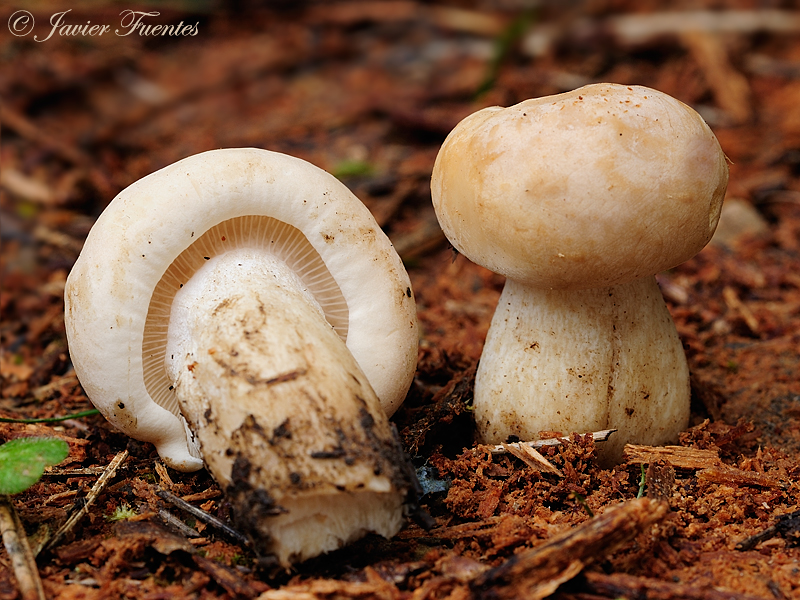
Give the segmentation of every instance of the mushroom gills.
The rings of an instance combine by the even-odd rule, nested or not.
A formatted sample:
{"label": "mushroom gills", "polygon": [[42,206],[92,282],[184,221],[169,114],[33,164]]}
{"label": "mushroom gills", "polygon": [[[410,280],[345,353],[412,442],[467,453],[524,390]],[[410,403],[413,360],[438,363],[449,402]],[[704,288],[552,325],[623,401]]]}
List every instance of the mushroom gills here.
{"label": "mushroom gills", "polygon": [[226,220],[214,226],[203,234],[199,233],[191,244],[171,262],[152,294],[145,326],[142,349],[146,388],[150,396],[156,403],[177,415],[181,414],[164,367],[167,332],[173,298],[204,264],[215,257],[238,248],[248,248],[276,257],[291,267],[324,312],[326,319],[345,342],[348,334],[349,310],[341,291],[319,254],[300,230],[275,218],[259,215],[247,215]]}
{"label": "mushroom gills", "polygon": [[372,531],[389,538],[399,530],[403,521],[404,500],[411,486],[401,449],[379,401],[357,363],[311,293],[285,263],[259,250],[233,250],[208,260],[173,298],[165,365],[181,411],[200,446],[206,465],[231,501],[237,524],[252,536],[257,551],[275,555],[281,564],[288,565],[333,550]]}

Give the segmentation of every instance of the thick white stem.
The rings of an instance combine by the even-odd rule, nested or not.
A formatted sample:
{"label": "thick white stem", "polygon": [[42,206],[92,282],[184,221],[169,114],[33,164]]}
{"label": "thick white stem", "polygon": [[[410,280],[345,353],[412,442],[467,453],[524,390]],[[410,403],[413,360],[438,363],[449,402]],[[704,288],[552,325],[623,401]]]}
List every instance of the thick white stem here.
{"label": "thick white stem", "polygon": [[377,397],[349,351],[300,282],[281,261],[250,251],[236,251],[211,259],[177,295],[173,305],[167,351],[167,371],[173,380],[181,410],[198,440],[206,465],[232,502],[238,525],[253,537],[260,552],[274,554],[285,565],[332,550],[371,531],[386,536],[394,535],[402,524],[404,498],[410,483],[402,467],[403,455]]}
{"label": "thick white stem", "polygon": [[508,280],[499,301],[487,338],[476,377],[474,406],[479,435],[485,443],[503,443],[510,435],[525,440],[538,439],[540,431],[583,432],[613,428],[619,430],[603,445],[602,456],[610,460],[619,459],[625,443],[659,444],[676,440],[678,433],[688,425],[690,396],[688,369],[683,349],[673,322],[654,278],[650,277],[610,288],[569,291],[536,289]]}

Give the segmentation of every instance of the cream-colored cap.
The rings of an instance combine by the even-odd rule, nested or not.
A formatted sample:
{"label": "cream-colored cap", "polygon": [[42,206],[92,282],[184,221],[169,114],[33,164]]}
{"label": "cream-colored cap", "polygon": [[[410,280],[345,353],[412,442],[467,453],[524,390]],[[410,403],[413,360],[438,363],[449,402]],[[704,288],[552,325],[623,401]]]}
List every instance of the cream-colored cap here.
{"label": "cream-colored cap", "polygon": [[[418,336],[415,305],[409,279],[397,253],[366,207],[335,177],[301,159],[260,149],[244,148],[210,151],[188,157],[147,176],[122,191],[98,218],[67,280],[65,292],[65,324],[73,366],[89,398],[109,421],[131,437],[154,443],[169,467],[189,471],[203,466],[185,428],[164,363],[170,307],[174,294],[197,271],[185,254],[191,250],[201,265],[244,238],[249,246],[268,249],[283,244],[303,250],[293,265],[317,255],[307,274],[308,286],[328,271],[345,304],[346,345],[365,374],[387,414],[391,414],[405,398],[415,372]],[[183,262],[172,277],[172,295],[154,294],[180,258]],[[278,229],[261,230],[268,221]]]}
{"label": "cream-colored cap", "polygon": [[459,123],[444,142],[435,163],[431,185],[433,203],[442,228],[454,247],[473,261],[517,281],[540,288],[575,289],[610,286],[647,276],[674,266],[693,256],[710,240],[718,220],[728,178],[726,159],[712,130],[692,108],[666,94],[644,87],[603,83],[590,85],[563,94],[527,100],[509,108],[492,107],[476,112]]}

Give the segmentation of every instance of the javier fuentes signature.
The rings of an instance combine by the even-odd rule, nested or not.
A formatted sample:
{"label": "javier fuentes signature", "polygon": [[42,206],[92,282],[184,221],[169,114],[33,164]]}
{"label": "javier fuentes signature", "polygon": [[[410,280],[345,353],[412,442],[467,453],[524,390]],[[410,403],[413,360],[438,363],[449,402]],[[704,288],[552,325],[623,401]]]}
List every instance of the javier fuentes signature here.
{"label": "javier fuentes signature", "polygon": [[[159,12],[155,11],[149,12],[126,9],[121,12],[119,26],[113,29],[114,36],[124,37],[136,34],[145,37],[163,36],[172,37],[195,36],[199,33],[199,21],[192,24],[181,21],[176,24],[150,24],[147,19],[159,16]],[[71,9],[55,13],[49,19],[50,30],[46,37],[33,36],[34,42],[44,42],[56,35],[66,37],[80,36],[84,37],[101,36],[112,31],[112,25],[102,24],[92,24],[90,20],[82,24],[68,23],[67,16]],[[24,10],[18,10],[11,15],[8,22],[9,29],[12,34],[19,37],[27,36],[33,31],[35,24],[34,16],[29,12]]]}

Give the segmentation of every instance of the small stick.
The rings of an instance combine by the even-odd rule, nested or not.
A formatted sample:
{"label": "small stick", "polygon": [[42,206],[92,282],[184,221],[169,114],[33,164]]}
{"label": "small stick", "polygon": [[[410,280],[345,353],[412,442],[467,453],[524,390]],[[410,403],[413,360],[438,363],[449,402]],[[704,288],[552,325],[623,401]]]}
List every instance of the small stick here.
{"label": "small stick", "polygon": [[18,585],[22,600],[45,600],[44,592],[34,555],[28,543],[27,536],[11,499],[7,496],[0,496],[0,530],[5,548],[9,556]]}
{"label": "small stick", "polygon": [[[521,446],[526,446],[535,449],[551,446],[556,446],[560,445],[565,441],[569,442],[573,439],[568,436],[525,442],[519,442],[503,444],[487,447],[492,454],[498,454],[513,453],[508,447],[518,448]],[[607,441],[612,434],[618,430],[614,429],[592,432],[594,443]]]}
{"label": "small stick", "polygon": [[162,489],[158,489],[156,493],[159,497],[188,512],[203,522],[217,529],[231,539],[242,546],[249,547],[249,542],[245,536],[229,526],[225,523],[207,512],[190,504],[172,493]]}
{"label": "small stick", "polygon": [[6,126],[14,131],[19,135],[57,154],[62,158],[74,164],[81,166],[92,165],[92,160],[88,155],[74,146],[60,139],[54,137],[36,125],[22,114],[4,105],[0,105],[0,118]]}
{"label": "small stick", "polygon": [[173,527],[180,531],[184,535],[189,538],[199,538],[200,534],[194,529],[188,526],[177,517],[165,509],[160,509],[158,512],[159,517],[168,525]]}
{"label": "small stick", "polygon": [[59,529],[47,545],[46,548],[52,548],[63,538],[88,511],[90,507],[116,473],[117,469],[128,456],[127,450],[123,450],[117,454],[96,482],[87,495],[83,506],[77,512],[73,513],[70,517]]}
{"label": "small stick", "polygon": [[521,460],[529,466],[537,470],[557,475],[559,478],[564,476],[557,468],[532,446],[528,444],[508,444],[504,446],[508,452]]}
{"label": "small stick", "polygon": [[768,527],[761,532],[746,539],[737,544],[736,549],[742,551],[750,550],[758,544],[771,538],[779,534],[786,538],[788,533],[793,539],[797,539],[797,532],[800,532],[800,510],[787,514],[779,515],[775,524]]}
{"label": "small stick", "polygon": [[106,468],[101,467],[90,467],[69,469],[69,468],[46,467],[42,476],[51,477],[61,477],[66,476],[70,477],[77,476],[95,476],[102,475]]}

